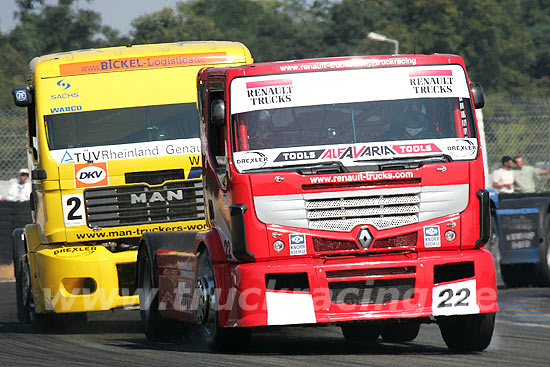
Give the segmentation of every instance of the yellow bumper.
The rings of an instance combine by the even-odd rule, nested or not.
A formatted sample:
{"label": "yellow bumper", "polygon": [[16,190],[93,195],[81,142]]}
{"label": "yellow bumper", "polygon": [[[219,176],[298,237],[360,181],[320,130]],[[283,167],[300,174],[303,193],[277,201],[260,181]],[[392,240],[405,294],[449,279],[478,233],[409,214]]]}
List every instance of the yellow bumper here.
{"label": "yellow bumper", "polygon": [[36,312],[42,313],[53,312],[58,313],[100,311],[123,307],[137,306],[139,302],[138,295],[129,295],[135,292],[131,288],[132,274],[137,257],[137,251],[129,251],[113,253],[102,246],[50,246],[40,248],[29,256],[33,281],[34,298]]}

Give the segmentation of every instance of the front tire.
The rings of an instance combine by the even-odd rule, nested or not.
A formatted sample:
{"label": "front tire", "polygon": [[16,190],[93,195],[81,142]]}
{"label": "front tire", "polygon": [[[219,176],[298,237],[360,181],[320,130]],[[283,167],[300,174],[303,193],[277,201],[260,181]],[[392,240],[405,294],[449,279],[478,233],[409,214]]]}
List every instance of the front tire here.
{"label": "front tire", "polygon": [[406,322],[408,323],[403,323],[388,325],[382,329],[381,334],[384,342],[409,342],[414,340],[418,336],[420,328],[420,323],[416,322]]}
{"label": "front tire", "polygon": [[219,306],[218,297],[213,268],[209,255],[208,250],[204,249],[200,254],[198,260],[198,273],[197,286],[198,302],[196,314],[206,345],[212,350],[218,352],[232,352],[243,351],[247,349],[251,338],[251,332],[250,328],[242,328],[236,327],[224,328],[220,326],[218,310]]}
{"label": "front tire", "polygon": [[546,216],[544,228],[544,240],[540,244],[539,252],[540,262],[536,266],[536,270],[537,276],[533,279],[536,279],[536,285],[546,287],[550,286],[550,213],[547,213]]}
{"label": "front tire", "polygon": [[482,351],[488,347],[491,341],[495,322],[495,313],[454,316],[440,317],[438,320],[440,330],[445,343],[450,350],[454,352],[464,353],[471,352]]}
{"label": "front tire", "polygon": [[347,342],[352,343],[363,343],[372,344],[376,343],[380,334],[380,328],[376,325],[371,325],[366,323],[364,324],[345,324],[341,325],[341,330],[344,337]]}
{"label": "front tire", "polygon": [[23,260],[23,256],[27,253],[24,236],[24,230],[20,228],[14,230],[12,237],[12,255],[14,267],[14,272],[16,283],[16,293],[17,315],[19,322],[26,324],[31,323],[31,317],[29,309],[31,292],[30,291],[30,274],[28,274],[28,260]]}
{"label": "front tire", "polygon": [[158,294],[158,285],[154,275],[152,264],[148,251],[145,250],[138,253],[138,282],[140,305],[140,317],[145,330],[145,334],[148,340],[156,342],[163,341],[176,341],[182,338],[183,331],[178,322],[169,320],[163,318],[159,311]]}

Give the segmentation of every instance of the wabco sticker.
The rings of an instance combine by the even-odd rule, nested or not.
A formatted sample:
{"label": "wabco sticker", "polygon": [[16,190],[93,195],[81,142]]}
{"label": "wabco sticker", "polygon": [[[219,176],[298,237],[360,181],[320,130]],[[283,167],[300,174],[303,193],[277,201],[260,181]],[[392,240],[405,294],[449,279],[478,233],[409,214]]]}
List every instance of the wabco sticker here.
{"label": "wabco sticker", "polygon": [[99,162],[95,163],[91,163],[75,164],[74,167],[75,187],[78,188],[96,187],[107,186],[109,182],[108,181],[108,177],[107,162]]}
{"label": "wabco sticker", "polygon": [[306,245],[305,234],[290,234],[289,237],[289,241],[290,255],[303,255],[307,253]]}
{"label": "wabco sticker", "polygon": [[425,247],[440,247],[441,245],[440,232],[439,226],[426,226],[423,228],[424,236],[424,243]]}

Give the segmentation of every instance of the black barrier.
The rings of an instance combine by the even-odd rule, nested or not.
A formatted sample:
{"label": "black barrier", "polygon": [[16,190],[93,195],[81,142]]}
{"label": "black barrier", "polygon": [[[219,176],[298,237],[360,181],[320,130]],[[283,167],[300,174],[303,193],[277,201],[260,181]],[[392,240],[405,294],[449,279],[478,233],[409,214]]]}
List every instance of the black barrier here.
{"label": "black barrier", "polygon": [[12,233],[15,228],[22,228],[27,224],[32,222],[31,210],[29,201],[21,202],[0,201],[0,265],[9,264],[12,262]]}

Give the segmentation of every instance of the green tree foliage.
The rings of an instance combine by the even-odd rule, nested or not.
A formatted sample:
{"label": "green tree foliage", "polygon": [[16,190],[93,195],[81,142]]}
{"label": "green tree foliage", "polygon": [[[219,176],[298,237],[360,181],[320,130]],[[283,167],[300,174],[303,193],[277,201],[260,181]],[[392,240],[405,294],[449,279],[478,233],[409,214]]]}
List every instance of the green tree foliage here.
{"label": "green tree foliage", "polygon": [[414,0],[308,0],[192,0],[180,1],[172,8],[168,8],[134,19],[130,36],[120,36],[117,30],[101,25],[101,16],[95,11],[78,9],[78,0],[57,0],[56,4],[43,0],[17,0],[19,24],[9,34],[0,36],[0,106],[9,102],[11,85],[25,81],[28,62],[32,57],[55,52],[112,45],[202,40],[228,40],[241,41],[249,47],[256,61],[262,61],[347,55],[384,54],[393,53],[393,44],[368,39],[367,34],[372,31],[400,41],[400,53],[452,53],[464,56],[472,79],[481,82],[488,93],[546,94],[550,83],[550,0]]}

